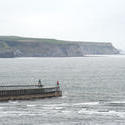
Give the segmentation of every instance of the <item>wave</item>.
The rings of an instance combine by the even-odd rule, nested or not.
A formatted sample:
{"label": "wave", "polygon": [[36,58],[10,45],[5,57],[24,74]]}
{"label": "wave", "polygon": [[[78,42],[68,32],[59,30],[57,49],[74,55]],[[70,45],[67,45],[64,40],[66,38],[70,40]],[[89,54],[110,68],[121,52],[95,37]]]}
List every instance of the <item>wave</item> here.
{"label": "wave", "polygon": [[86,105],[99,105],[99,102],[85,102],[83,103],[77,103],[73,104],[73,106]]}
{"label": "wave", "polygon": [[65,95],[63,96],[59,98],[65,98],[69,97]]}
{"label": "wave", "polygon": [[34,105],[28,104],[27,107],[35,107],[37,105]]}
{"label": "wave", "polygon": [[7,102],[14,104],[20,102],[18,101],[14,101],[10,100]]}
{"label": "wave", "polygon": [[115,116],[123,118],[125,118],[125,112],[120,112],[112,110],[91,110],[83,109],[77,112],[80,114],[84,114],[91,115],[96,115],[109,116]]}
{"label": "wave", "polygon": [[[102,104],[112,106],[121,106],[121,107],[125,106],[125,101],[111,101],[107,102],[103,102]],[[101,104],[101,103],[100,102],[100,104]]]}
{"label": "wave", "polygon": [[110,103],[122,104],[125,104],[125,101],[123,100],[121,101],[111,101]]}
{"label": "wave", "polygon": [[58,104],[50,104],[48,105],[49,104],[45,105],[42,106],[49,107],[53,107],[51,106],[55,107],[58,106],[56,107],[61,106],[70,106],[70,104],[68,103],[60,103]]}
{"label": "wave", "polygon": [[50,106],[52,107],[42,107],[42,109],[51,110],[60,110],[64,108],[62,107],[56,107]]}
{"label": "wave", "polygon": [[42,106],[46,107],[57,107],[62,106],[63,107],[74,106],[87,105],[99,105],[101,103],[97,102],[85,102],[81,103],[63,103],[57,104],[45,105]]}

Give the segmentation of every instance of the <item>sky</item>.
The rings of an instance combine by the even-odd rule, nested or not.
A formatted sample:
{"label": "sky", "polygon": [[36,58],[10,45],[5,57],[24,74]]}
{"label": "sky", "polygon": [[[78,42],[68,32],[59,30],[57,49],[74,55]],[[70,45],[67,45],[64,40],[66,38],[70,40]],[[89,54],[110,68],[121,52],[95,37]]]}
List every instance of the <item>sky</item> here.
{"label": "sky", "polygon": [[103,42],[111,42],[116,48],[120,49],[125,50],[125,0],[0,0],[0,35],[19,36],[29,37],[48,38],[52,38],[64,40],[79,41]]}

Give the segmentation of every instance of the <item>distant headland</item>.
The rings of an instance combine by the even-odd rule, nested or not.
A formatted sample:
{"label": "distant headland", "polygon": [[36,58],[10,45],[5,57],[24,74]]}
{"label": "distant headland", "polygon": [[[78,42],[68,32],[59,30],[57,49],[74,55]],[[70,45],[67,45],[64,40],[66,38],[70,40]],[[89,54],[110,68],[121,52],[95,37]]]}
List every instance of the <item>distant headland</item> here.
{"label": "distant headland", "polygon": [[119,54],[119,52],[111,43],[101,42],[84,42],[72,41],[68,41],[52,39],[33,38],[26,37],[10,36],[0,36],[0,58],[4,58],[19,57],[82,57],[86,55],[108,55]]}

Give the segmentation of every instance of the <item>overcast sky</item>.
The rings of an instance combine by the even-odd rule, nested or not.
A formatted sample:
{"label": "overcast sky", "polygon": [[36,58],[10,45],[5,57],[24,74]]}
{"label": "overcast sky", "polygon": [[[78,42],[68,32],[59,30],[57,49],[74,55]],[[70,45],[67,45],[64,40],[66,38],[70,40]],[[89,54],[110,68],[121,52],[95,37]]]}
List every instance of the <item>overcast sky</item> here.
{"label": "overcast sky", "polygon": [[84,41],[110,42],[112,42],[115,47],[125,50],[125,0],[0,0],[0,35],[12,35],[32,37],[51,38],[67,40]]}

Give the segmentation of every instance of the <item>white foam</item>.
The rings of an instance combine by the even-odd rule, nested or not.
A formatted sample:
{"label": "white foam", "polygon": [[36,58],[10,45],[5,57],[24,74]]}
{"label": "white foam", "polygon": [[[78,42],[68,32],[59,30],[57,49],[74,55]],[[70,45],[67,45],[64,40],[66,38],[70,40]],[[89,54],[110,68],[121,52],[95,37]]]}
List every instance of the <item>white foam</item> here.
{"label": "white foam", "polygon": [[113,101],[109,103],[121,104],[125,104],[125,101]]}
{"label": "white foam", "polygon": [[67,96],[63,96],[60,98],[67,98]]}
{"label": "white foam", "polygon": [[42,106],[48,107],[52,107],[65,106],[70,106],[70,104],[66,103],[61,103],[59,104],[54,104],[48,105],[44,105]]}
{"label": "white foam", "polygon": [[77,103],[73,104],[73,106],[84,105],[98,105],[100,103],[98,102],[86,102],[82,103]]}
{"label": "white foam", "polygon": [[18,103],[18,101],[13,101],[9,100],[9,103],[16,104],[14,103]]}
{"label": "white foam", "polygon": [[1,112],[0,113],[0,117],[7,117],[8,116],[13,117],[17,116],[22,113],[23,114],[26,112],[18,111],[3,111]]}
{"label": "white foam", "polygon": [[59,110],[63,109],[63,107],[56,107],[55,109]]}
{"label": "white foam", "polygon": [[42,107],[43,109],[52,110],[59,110],[63,109],[63,107],[51,106],[46,106]]}
{"label": "white foam", "polygon": [[33,113],[34,112],[21,111],[2,111],[4,112],[0,112],[0,117],[9,117],[7,116],[13,117],[26,116],[31,116],[42,115],[41,112],[37,112]]}
{"label": "white foam", "polygon": [[37,105],[27,105],[27,107],[35,107]]}
{"label": "white foam", "polygon": [[43,114],[40,113],[21,113],[17,116],[38,116],[39,114],[39,116]]}
{"label": "white foam", "polygon": [[67,114],[71,113],[71,111],[67,111],[69,110],[65,111],[62,111],[62,113]]}

